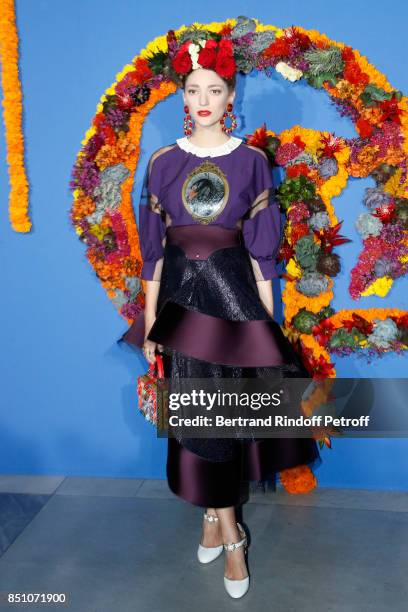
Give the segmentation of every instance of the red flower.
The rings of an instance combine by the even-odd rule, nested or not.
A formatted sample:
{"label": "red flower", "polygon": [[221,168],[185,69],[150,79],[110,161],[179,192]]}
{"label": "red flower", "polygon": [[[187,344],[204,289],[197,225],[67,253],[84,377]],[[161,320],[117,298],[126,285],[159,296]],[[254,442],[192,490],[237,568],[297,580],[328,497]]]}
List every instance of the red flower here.
{"label": "red flower", "polygon": [[232,42],[230,39],[223,39],[218,43],[219,49],[224,49],[229,51],[232,56],[233,51],[233,47]]}
{"label": "red flower", "polygon": [[347,61],[344,70],[344,78],[352,84],[357,85],[365,85],[369,83],[369,76],[362,71],[356,61]]}
{"label": "red flower", "polygon": [[281,262],[283,260],[287,262],[294,254],[294,249],[285,239],[285,241],[279,249],[278,258]]}
{"label": "red flower", "polygon": [[371,213],[378,218],[384,223],[388,223],[396,216],[395,207],[395,202],[388,202],[375,209],[375,213]]}
{"label": "red flower", "polygon": [[133,107],[135,103],[133,99],[129,94],[125,92],[117,93],[117,94],[116,98],[118,106],[122,109],[129,109]]}
{"label": "red flower", "polygon": [[304,150],[306,146],[306,144],[304,143],[299,135],[296,135],[293,141],[297,146]]}
{"label": "red flower", "polygon": [[293,244],[294,244],[302,237],[309,234],[309,228],[307,224],[303,223],[299,223],[295,225],[294,225],[291,232],[291,239]]}
{"label": "red flower", "polygon": [[166,38],[168,45],[168,46],[172,43],[177,43],[177,39],[175,33],[175,31],[171,29],[172,30],[168,30],[166,37]]}
{"label": "red flower", "polygon": [[324,253],[331,253],[334,247],[351,241],[351,240],[342,236],[338,233],[342,225],[343,221],[341,221],[334,226],[320,230],[314,230],[314,233],[320,241],[322,249]]}
{"label": "red flower", "polygon": [[400,124],[399,115],[403,112],[398,106],[398,102],[394,94],[391,100],[385,100],[380,103],[380,107],[383,111],[383,115],[379,120],[384,121],[389,119],[394,122]]}
{"label": "red flower", "polygon": [[191,58],[188,52],[184,52],[179,51],[173,59],[172,61],[172,65],[175,71],[181,74],[186,74],[191,71],[192,67],[192,63]]}
{"label": "red flower", "polygon": [[138,57],[134,62],[135,66],[135,70],[134,74],[137,84],[143,83],[153,77],[153,73],[150,68],[146,59]]}
{"label": "red flower", "polygon": [[363,118],[360,117],[355,124],[357,129],[359,133],[362,138],[366,138],[370,137],[373,131],[373,128],[369,122]]}
{"label": "red flower", "polygon": [[355,60],[354,52],[352,48],[349,46],[347,46],[343,48],[341,53],[342,55],[342,59],[345,61]]}
{"label": "red flower", "polygon": [[326,363],[325,359],[321,354],[318,359],[314,358],[312,350],[305,347],[303,353],[305,366],[311,375],[313,379],[324,379],[330,377],[333,373],[334,364],[330,363],[331,362]]}
{"label": "red flower", "polygon": [[217,42],[213,39],[210,39],[206,40],[206,43],[204,48],[209,49],[217,49]]}
{"label": "red flower", "polygon": [[405,314],[401,316],[391,316],[391,317],[394,321],[398,327],[408,327],[408,314]]}
{"label": "red flower", "polygon": [[112,146],[117,142],[117,137],[115,131],[107,122],[104,113],[100,112],[95,115],[95,116],[92,122],[97,131],[98,135],[103,138],[105,144],[112,145]]}
{"label": "red flower", "polygon": [[265,122],[261,127],[256,129],[253,134],[246,134],[247,144],[261,148],[266,148],[268,142],[268,138],[266,124]]}
{"label": "red flower", "polygon": [[198,63],[204,68],[209,69],[213,69],[215,65],[216,57],[216,52],[214,48],[208,47],[206,46],[199,51],[198,58]]}
{"label": "red flower", "polygon": [[334,157],[334,153],[341,151],[344,147],[340,138],[330,134],[327,136],[322,135],[320,148],[322,148],[321,155],[327,157]]}
{"label": "red flower", "polygon": [[327,319],[323,319],[320,323],[312,327],[312,332],[316,339],[321,345],[326,346],[331,338],[332,335],[335,330],[335,326]]}
{"label": "red flower", "polygon": [[232,30],[232,26],[228,25],[224,25],[220,31],[219,30],[218,34],[223,37],[230,35],[230,34]]}
{"label": "red flower", "polygon": [[279,38],[273,42],[270,46],[265,49],[264,54],[265,57],[286,57],[290,52],[290,44],[287,40],[283,38]]}
{"label": "red flower", "polygon": [[227,79],[232,77],[236,71],[236,64],[234,59],[230,52],[226,50],[220,50],[217,55],[215,67],[215,71],[222,77]]}
{"label": "red flower", "polygon": [[286,173],[289,178],[295,178],[301,175],[305,176],[305,177],[309,176],[310,170],[310,168],[304,163],[298,163],[300,164],[295,164],[286,168]]}
{"label": "red flower", "polygon": [[368,335],[372,333],[374,327],[373,323],[368,321],[359,315],[355,313],[352,314],[352,319],[350,320],[343,321],[343,327],[347,329],[350,333],[354,326],[358,330],[365,335]]}
{"label": "red flower", "polygon": [[293,47],[297,47],[302,50],[305,50],[311,46],[311,41],[309,37],[305,34],[299,31],[295,27],[291,26],[285,33],[285,36],[288,41]]}

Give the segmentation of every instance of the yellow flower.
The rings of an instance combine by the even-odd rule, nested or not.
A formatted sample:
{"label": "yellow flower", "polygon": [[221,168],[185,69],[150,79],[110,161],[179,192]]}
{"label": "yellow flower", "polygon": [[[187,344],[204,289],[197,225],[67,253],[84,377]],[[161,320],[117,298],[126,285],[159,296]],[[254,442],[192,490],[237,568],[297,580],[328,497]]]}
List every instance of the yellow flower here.
{"label": "yellow flower", "polygon": [[100,240],[102,240],[106,233],[108,233],[109,229],[108,228],[104,228],[98,225],[94,224],[90,226],[90,230],[88,230]]}
{"label": "yellow flower", "polygon": [[286,269],[287,273],[294,277],[299,278],[301,277],[302,273],[301,269],[297,264],[294,258],[292,256],[289,261],[286,267]]}
{"label": "yellow flower", "polygon": [[365,297],[372,295],[376,295],[380,297],[385,297],[388,293],[393,283],[393,278],[386,276],[377,279],[367,287],[365,291],[360,294]]}

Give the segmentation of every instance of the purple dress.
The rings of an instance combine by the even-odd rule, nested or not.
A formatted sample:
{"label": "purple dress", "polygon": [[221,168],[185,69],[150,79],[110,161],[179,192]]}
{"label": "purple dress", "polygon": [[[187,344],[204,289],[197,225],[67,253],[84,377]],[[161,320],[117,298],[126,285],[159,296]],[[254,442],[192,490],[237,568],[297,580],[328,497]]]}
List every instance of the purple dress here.
{"label": "purple dress", "polygon": [[[143,261],[142,279],[160,279],[156,319],[147,337],[164,346],[163,357],[165,376],[171,379],[182,377],[197,378],[310,377],[278,323],[265,310],[258,294],[256,280],[277,278],[276,258],[281,236],[281,215],[278,202],[273,196],[273,183],[270,166],[263,153],[234,137],[221,146],[210,148],[196,147],[185,137],[158,151],[152,158],[146,171],[139,208],[139,231]],[[201,507],[223,507],[239,505],[247,501],[250,481],[265,481],[281,470],[303,464],[311,465],[320,460],[316,442],[311,438],[266,438],[262,439],[212,438],[172,438],[168,438],[167,477],[170,489],[181,498]],[[144,319],[142,314],[120,339],[139,348],[143,343]],[[255,201],[267,188],[270,197]],[[158,204],[153,203],[151,195],[157,196]]]}

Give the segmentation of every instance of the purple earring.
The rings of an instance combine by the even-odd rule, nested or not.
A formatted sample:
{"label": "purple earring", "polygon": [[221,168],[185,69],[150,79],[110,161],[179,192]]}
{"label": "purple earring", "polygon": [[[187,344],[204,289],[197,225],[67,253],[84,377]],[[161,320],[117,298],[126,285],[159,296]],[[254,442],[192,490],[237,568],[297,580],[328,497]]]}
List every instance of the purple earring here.
{"label": "purple earring", "polygon": [[[228,134],[230,134],[237,126],[237,120],[236,115],[232,112],[233,106],[230,102],[227,106],[227,109],[220,120],[221,126],[222,124],[222,130]],[[231,121],[231,126],[226,128],[225,124],[225,120],[229,117]]]}
{"label": "purple earring", "polygon": [[189,109],[187,105],[184,106],[184,111],[186,114],[184,118],[184,126],[183,124],[185,136],[188,136],[192,134],[193,123],[192,120],[191,116],[189,113]]}

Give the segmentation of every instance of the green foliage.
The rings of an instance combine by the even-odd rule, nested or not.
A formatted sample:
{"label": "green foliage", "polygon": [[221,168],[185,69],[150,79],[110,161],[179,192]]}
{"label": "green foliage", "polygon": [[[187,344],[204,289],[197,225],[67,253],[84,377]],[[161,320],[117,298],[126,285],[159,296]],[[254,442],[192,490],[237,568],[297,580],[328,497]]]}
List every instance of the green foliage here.
{"label": "green foliage", "polygon": [[280,203],[282,208],[286,210],[293,201],[301,201],[306,202],[312,199],[316,196],[316,190],[315,185],[311,180],[301,174],[299,177],[285,179],[276,190],[276,196]]}
{"label": "green foliage", "polygon": [[312,333],[312,329],[314,325],[318,324],[318,317],[313,313],[309,311],[303,308],[294,316],[292,321],[296,329],[302,333],[310,334]]}
{"label": "green foliage", "polygon": [[349,347],[354,348],[359,348],[361,341],[366,340],[366,337],[357,329],[354,326],[350,332],[344,328],[340,328],[334,332],[329,342],[329,346],[333,348]]}
{"label": "green foliage", "polygon": [[324,82],[329,81],[333,87],[342,74],[344,67],[344,62],[341,54],[341,50],[334,46],[327,49],[310,49],[305,52],[304,57],[308,64],[308,68],[304,73],[305,78],[310,85],[316,88],[322,88]]}
{"label": "green foliage", "polygon": [[320,248],[318,244],[314,241],[312,236],[307,235],[302,237],[296,242],[295,249],[295,254],[300,266],[305,270],[311,272],[316,270],[316,266],[317,258]]}
{"label": "green foliage", "polygon": [[402,95],[400,91],[391,92],[387,92],[381,88],[378,87],[373,84],[368,84],[360,95],[363,104],[368,107],[371,107],[382,101],[391,99],[395,95],[397,100],[400,101]]}

